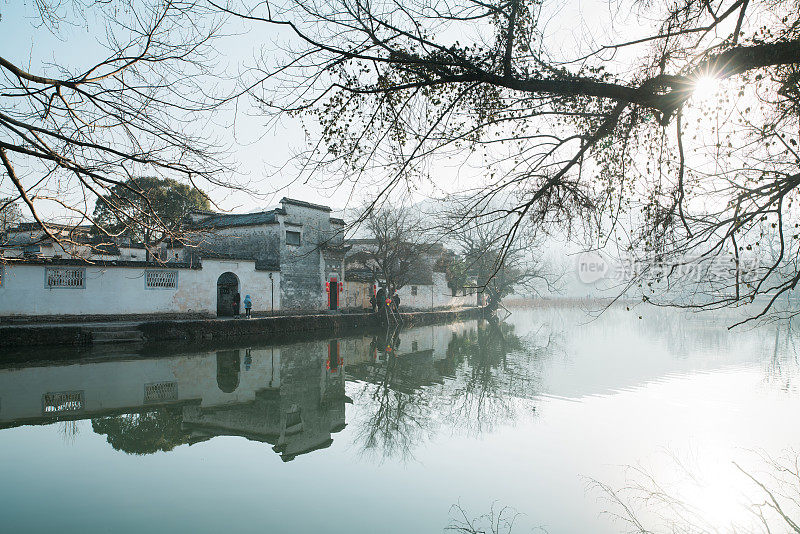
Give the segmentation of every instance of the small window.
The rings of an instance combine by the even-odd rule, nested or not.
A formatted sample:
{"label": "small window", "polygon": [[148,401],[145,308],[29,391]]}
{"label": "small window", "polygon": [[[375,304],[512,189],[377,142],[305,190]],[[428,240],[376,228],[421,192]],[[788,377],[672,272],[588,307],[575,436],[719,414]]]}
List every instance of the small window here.
{"label": "small window", "polygon": [[412,352],[417,352],[418,350],[418,341],[412,341]]}
{"label": "small window", "polygon": [[144,403],[156,403],[166,401],[172,401],[177,400],[177,382],[173,381],[169,381],[163,382],[145,384],[144,397]]}
{"label": "small window", "polygon": [[299,246],[301,243],[301,233],[294,231],[286,231],[286,244],[289,245]]}
{"label": "small window", "polygon": [[49,288],[85,288],[85,269],[81,268],[46,268],[46,286]]}
{"label": "small window", "polygon": [[42,397],[42,407],[43,413],[47,414],[54,413],[75,412],[83,410],[84,406],[84,391],[72,391],[70,392],[51,392],[45,393]]}
{"label": "small window", "polygon": [[177,288],[177,278],[178,274],[177,271],[159,270],[145,270],[146,289],[173,289]]}
{"label": "small window", "polygon": [[416,296],[418,293],[418,287],[416,286],[411,286],[411,294],[412,296]]}

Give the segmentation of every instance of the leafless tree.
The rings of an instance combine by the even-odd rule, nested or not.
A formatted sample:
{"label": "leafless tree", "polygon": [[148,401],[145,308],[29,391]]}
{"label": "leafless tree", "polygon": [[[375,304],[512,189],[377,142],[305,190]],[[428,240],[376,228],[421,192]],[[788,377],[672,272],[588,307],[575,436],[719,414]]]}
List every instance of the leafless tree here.
{"label": "leafless tree", "polygon": [[[168,224],[144,215],[151,214],[146,196],[128,185],[130,178],[143,175],[169,177],[190,185],[232,185],[225,177],[226,166],[221,163],[225,144],[208,136],[205,124],[220,100],[207,93],[216,83],[214,40],[224,16],[204,3],[190,0],[36,0],[25,7],[38,31],[50,31],[59,37],[75,24],[93,27],[92,36],[100,40],[102,56],[85,62],[88,66],[46,63],[25,65],[19,56],[12,60],[0,57],[0,156],[3,172],[0,176],[0,190],[11,193],[43,231],[45,237],[62,243],[71,240],[68,233],[55,234],[45,223],[43,213],[50,209],[69,217],[72,224],[96,225],[99,233],[112,237],[120,232],[106,227],[93,218],[93,202],[102,196],[109,211],[119,210],[120,220],[131,203],[117,193],[122,190],[141,197],[139,223],[153,225],[153,230],[171,232]],[[94,54],[96,49],[87,45],[86,56]]]}
{"label": "leafless tree", "polygon": [[[609,507],[605,512],[629,531],[644,534],[688,532],[800,532],[800,457],[795,450],[788,450],[777,456],[771,456],[765,453],[754,454],[756,460],[744,467],[734,461],[733,466],[741,478],[742,486],[749,486],[748,501],[739,503],[748,513],[737,521],[732,521],[727,525],[720,525],[718,521],[707,516],[708,511],[687,500],[674,484],[659,479],[643,467],[626,466],[626,484],[620,488],[593,479],[589,479],[589,487],[598,491]],[[684,473],[688,483],[702,488],[702,475],[673,456],[677,472]]]}
{"label": "leafless tree", "polygon": [[[472,518],[461,504],[454,504],[450,510],[450,522],[444,531],[461,533],[462,534],[510,534],[520,514],[513,509],[507,506],[500,507],[493,503],[489,512],[478,517]],[[547,532],[540,528],[539,531]]]}
{"label": "leafless tree", "polygon": [[543,253],[542,241],[529,223],[519,229],[514,240],[507,241],[512,224],[504,217],[489,218],[481,215],[488,209],[472,210],[457,206],[447,213],[441,225],[456,253],[449,263],[448,268],[451,273],[451,279],[458,280],[457,284],[472,287],[485,294],[485,305],[491,310],[496,310],[503,299],[516,291],[538,294],[544,291],[557,291],[558,273],[542,259]]}
{"label": "leafless tree", "polygon": [[431,266],[424,258],[435,249],[434,243],[426,235],[420,222],[409,208],[384,206],[378,209],[367,211],[362,226],[365,239],[356,242],[348,259],[348,268],[360,268],[373,271],[378,279],[397,290],[423,277],[431,278]]}
{"label": "leafless tree", "polygon": [[[310,146],[303,156],[303,171],[318,177],[323,170],[342,184],[379,184],[383,192],[438,182],[431,170],[436,162],[448,158],[480,168],[476,186],[465,188],[477,206],[503,193],[503,206],[482,215],[509,219],[507,246],[511,246],[522,224],[555,225],[571,232],[574,221],[580,221],[596,246],[618,245],[621,251],[660,265],[676,266],[701,257],[726,261],[726,280],[705,288],[703,298],[683,304],[708,308],[735,305],[765,294],[771,299],[795,288],[800,279],[794,198],[800,179],[800,156],[797,145],[800,98],[800,11],[796,0],[680,0],[676,2],[618,1],[583,18],[577,13],[558,17],[565,4],[543,0],[364,1],[360,0],[263,2],[241,0],[215,6],[255,23],[282,27],[292,35],[281,55],[260,63],[244,81],[265,112],[277,121],[286,114],[306,117]],[[764,222],[781,230],[777,259],[744,280],[736,264],[740,252],[757,246]],[[720,89],[717,97],[705,102],[699,89],[710,84]]]}

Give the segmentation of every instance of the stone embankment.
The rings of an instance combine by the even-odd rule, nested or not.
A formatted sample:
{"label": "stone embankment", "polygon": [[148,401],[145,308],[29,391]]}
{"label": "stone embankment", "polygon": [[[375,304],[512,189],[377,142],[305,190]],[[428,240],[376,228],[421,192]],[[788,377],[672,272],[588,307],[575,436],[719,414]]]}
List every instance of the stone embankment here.
{"label": "stone embankment", "polygon": [[[346,314],[292,315],[231,319],[173,319],[163,318],[140,321],[131,321],[112,323],[87,322],[83,323],[61,323],[0,325],[0,349],[39,346],[56,345],[77,347],[113,341],[116,336],[121,342],[135,341],[148,343],[173,341],[202,342],[210,340],[233,340],[241,338],[289,339],[311,333],[318,335],[342,335],[381,327],[380,317],[371,313],[348,313]],[[484,311],[480,308],[464,308],[456,310],[428,311],[401,313],[402,325],[406,327],[449,322],[479,317]],[[118,335],[110,332],[125,332]]]}

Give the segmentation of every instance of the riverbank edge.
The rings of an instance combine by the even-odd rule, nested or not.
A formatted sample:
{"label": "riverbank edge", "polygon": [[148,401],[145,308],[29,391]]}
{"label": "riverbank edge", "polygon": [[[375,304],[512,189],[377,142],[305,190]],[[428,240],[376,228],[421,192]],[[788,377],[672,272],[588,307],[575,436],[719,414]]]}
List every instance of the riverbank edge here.
{"label": "riverbank edge", "polygon": [[[273,337],[285,338],[308,332],[323,333],[335,335],[345,331],[351,331],[361,328],[375,328],[381,325],[379,316],[371,313],[354,313],[348,314],[293,315],[260,317],[249,319],[222,320],[218,319],[174,320],[164,319],[130,323],[130,329],[140,331],[148,343],[172,341],[202,342],[217,340],[258,337],[268,340]],[[0,349],[39,346],[91,346],[93,342],[91,325],[53,325],[30,325],[0,326]],[[418,326],[449,322],[480,317],[484,311],[482,307],[448,310],[409,312],[401,314],[403,326]]]}

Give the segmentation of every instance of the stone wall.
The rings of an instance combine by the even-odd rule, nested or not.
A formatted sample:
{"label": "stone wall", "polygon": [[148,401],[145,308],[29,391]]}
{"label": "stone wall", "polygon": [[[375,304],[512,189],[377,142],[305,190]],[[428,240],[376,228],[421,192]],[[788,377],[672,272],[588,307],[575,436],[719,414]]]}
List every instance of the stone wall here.
{"label": "stone wall", "polygon": [[[281,296],[284,309],[323,309],[327,307],[327,296],[325,292],[325,281],[328,274],[320,247],[332,234],[329,212],[322,210],[288,204],[283,205],[286,215],[281,217],[280,255],[281,269],[284,275],[282,279]],[[286,245],[286,231],[301,231],[301,242],[300,246]]]}
{"label": "stone wall", "polygon": [[[277,266],[280,260],[281,228],[276,224],[271,224],[220,228],[197,235],[199,250],[211,251],[233,257],[248,258],[255,260],[259,265]],[[204,253],[200,252],[201,258]]]}
{"label": "stone wall", "polygon": [[[140,330],[148,341],[162,347],[164,342],[175,342],[184,347],[187,342],[207,345],[210,341],[227,343],[243,339],[267,339],[271,341],[283,341],[297,339],[300,335],[304,339],[324,339],[331,336],[371,332],[382,329],[380,317],[371,313],[281,316],[234,320],[205,319],[172,321],[158,320],[139,323],[131,327]],[[91,344],[91,334],[87,329],[72,325],[20,325],[16,326],[0,326],[0,347],[4,348],[49,345],[75,346]],[[452,322],[481,316],[483,311],[477,308],[459,310],[418,312],[401,314],[405,327]],[[0,357],[0,362],[7,358],[5,351]]]}

